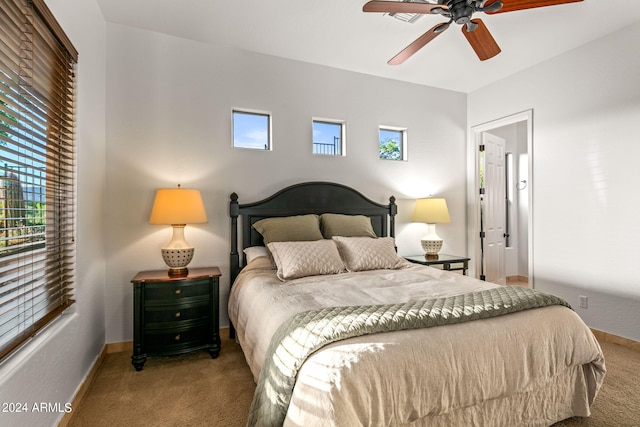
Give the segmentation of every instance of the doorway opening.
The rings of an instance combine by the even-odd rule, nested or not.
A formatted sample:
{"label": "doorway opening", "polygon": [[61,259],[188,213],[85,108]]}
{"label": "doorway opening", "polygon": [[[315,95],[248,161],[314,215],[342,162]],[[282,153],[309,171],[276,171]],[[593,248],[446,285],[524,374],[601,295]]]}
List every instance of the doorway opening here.
{"label": "doorway opening", "polygon": [[470,206],[471,229],[469,245],[473,253],[475,276],[484,280],[502,284],[517,284],[534,288],[533,265],[533,248],[532,217],[531,213],[533,190],[532,168],[533,118],[533,110],[528,110],[517,114],[472,127],[473,151],[473,167],[469,168],[470,172]]}

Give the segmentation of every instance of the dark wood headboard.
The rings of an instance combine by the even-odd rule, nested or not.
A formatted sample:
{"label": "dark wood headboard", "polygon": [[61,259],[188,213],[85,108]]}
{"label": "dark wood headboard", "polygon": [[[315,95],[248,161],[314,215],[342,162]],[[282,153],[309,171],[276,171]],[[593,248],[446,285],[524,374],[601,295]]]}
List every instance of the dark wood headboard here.
{"label": "dark wood headboard", "polygon": [[[308,214],[316,214],[331,213],[353,215],[364,215],[370,218],[374,230],[377,235],[395,237],[395,216],[397,212],[395,197],[391,196],[388,204],[379,204],[369,199],[353,188],[340,184],[328,182],[306,182],[287,187],[264,199],[253,203],[239,204],[237,193],[231,193],[230,200],[231,235],[230,270],[230,280],[232,285],[240,271],[241,265],[246,265],[246,256],[242,252],[242,264],[240,262],[240,254],[242,249],[253,246],[263,245],[262,236],[251,226],[256,222],[262,219],[272,217],[281,217]],[[241,217],[242,245],[238,247],[238,217]]]}
{"label": "dark wood headboard", "polygon": [[[231,239],[230,263],[231,269],[230,279],[234,281],[241,267],[239,249],[263,245],[262,236],[252,227],[254,223],[264,218],[292,216],[296,215],[332,213],[352,215],[364,215],[370,217],[374,231],[379,236],[386,236],[395,237],[395,216],[397,212],[395,197],[391,196],[388,204],[379,204],[369,199],[353,188],[340,184],[328,182],[306,182],[287,187],[264,199],[253,203],[239,204],[237,193],[232,193],[230,197]],[[238,217],[242,217],[242,246],[238,247]],[[246,258],[243,253],[242,265],[246,264]]]}

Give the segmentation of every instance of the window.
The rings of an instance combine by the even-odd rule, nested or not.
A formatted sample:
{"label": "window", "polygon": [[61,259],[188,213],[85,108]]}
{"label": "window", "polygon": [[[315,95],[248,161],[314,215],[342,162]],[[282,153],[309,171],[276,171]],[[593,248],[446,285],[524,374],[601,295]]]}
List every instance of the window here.
{"label": "window", "polygon": [[72,304],[75,260],[75,80],[74,71],[77,60],[77,53],[42,0],[0,0],[0,125],[0,357],[4,357]]}
{"label": "window", "polygon": [[345,122],[343,121],[323,119],[314,119],[312,123],[313,129],[313,153],[317,154],[343,156],[345,155]]}
{"label": "window", "polygon": [[388,127],[382,126],[379,129],[379,158],[389,160],[406,160],[406,150],[407,130],[403,128]]}
{"label": "window", "polygon": [[239,148],[245,148],[261,150],[271,150],[271,117],[269,113],[263,112],[249,111],[233,110],[233,146]]}

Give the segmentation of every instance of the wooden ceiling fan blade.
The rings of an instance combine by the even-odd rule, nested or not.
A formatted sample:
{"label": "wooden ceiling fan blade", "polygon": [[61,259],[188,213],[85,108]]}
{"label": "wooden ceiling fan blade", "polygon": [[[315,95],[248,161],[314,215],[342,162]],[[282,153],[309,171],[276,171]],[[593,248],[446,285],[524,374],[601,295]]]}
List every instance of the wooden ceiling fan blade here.
{"label": "wooden ceiling fan blade", "polygon": [[404,62],[413,55],[419,50],[435,38],[445,30],[448,25],[444,28],[443,24],[438,24],[430,29],[400,52],[387,62],[390,65],[398,65]]}
{"label": "wooden ceiling fan blade", "polygon": [[[487,11],[486,14],[492,14],[516,11],[521,10],[542,7],[564,4],[569,3],[580,2],[584,0],[501,0],[503,4],[502,8],[495,12],[491,12]],[[499,0],[490,0],[485,3],[484,7],[486,7]]]}
{"label": "wooden ceiling fan blade", "polygon": [[432,9],[448,10],[446,5],[421,3],[390,1],[370,1],[363,6],[363,12],[401,13],[431,14]]}
{"label": "wooden ceiling fan blade", "polygon": [[492,58],[501,52],[501,50],[497,43],[482,20],[478,19],[472,19],[471,22],[477,25],[474,31],[468,32],[465,24],[462,28],[463,33],[481,61],[483,61]]}

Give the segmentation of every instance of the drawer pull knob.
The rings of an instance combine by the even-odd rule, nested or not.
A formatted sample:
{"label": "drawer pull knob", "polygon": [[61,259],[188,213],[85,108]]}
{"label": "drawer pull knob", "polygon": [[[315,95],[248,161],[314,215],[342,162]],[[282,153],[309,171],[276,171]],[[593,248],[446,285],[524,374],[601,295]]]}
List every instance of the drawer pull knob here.
{"label": "drawer pull knob", "polygon": [[181,289],[176,289],[175,292],[176,295],[179,295],[181,293]]}
{"label": "drawer pull knob", "polygon": [[181,337],[179,334],[175,336],[174,339],[176,341],[180,341]]}
{"label": "drawer pull knob", "polygon": [[175,317],[177,318],[181,317],[181,311],[180,313],[179,311],[175,313]]}

